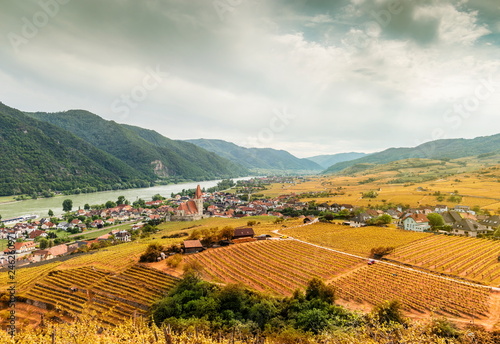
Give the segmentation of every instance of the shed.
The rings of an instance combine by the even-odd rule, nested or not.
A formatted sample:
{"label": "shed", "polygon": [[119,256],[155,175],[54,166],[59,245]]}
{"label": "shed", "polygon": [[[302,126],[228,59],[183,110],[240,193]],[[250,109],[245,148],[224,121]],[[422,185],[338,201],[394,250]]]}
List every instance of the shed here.
{"label": "shed", "polygon": [[185,240],[183,243],[184,249],[184,253],[194,253],[199,252],[204,250],[204,248],[200,241],[201,240]]}
{"label": "shed", "polygon": [[253,238],[255,234],[253,228],[249,227],[238,227],[240,228],[235,228],[234,231],[233,239],[248,238]]}

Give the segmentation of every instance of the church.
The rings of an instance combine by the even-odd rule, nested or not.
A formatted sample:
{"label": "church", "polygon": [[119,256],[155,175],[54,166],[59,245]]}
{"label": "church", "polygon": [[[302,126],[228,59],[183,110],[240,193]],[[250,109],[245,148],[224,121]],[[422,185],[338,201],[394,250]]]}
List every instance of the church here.
{"label": "church", "polygon": [[171,221],[193,221],[202,219],[208,217],[208,215],[203,215],[203,200],[202,193],[200,185],[198,185],[193,199],[192,199],[180,204],[178,208],[175,211],[175,215],[171,216]]}

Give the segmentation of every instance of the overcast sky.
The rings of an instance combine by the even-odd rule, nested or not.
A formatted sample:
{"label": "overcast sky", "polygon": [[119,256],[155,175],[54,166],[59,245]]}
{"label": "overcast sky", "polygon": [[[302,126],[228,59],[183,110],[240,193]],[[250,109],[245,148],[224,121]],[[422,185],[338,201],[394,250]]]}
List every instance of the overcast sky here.
{"label": "overcast sky", "polygon": [[52,112],[83,108],[106,119],[152,129],[172,139],[210,138],[227,140],[243,146],[268,147],[287,150],[299,157],[352,151],[373,152],[391,147],[412,146],[435,139],[492,135],[500,131],[500,2],[496,0],[331,0],[327,1],[283,0],[0,0],[0,101],[19,110]]}

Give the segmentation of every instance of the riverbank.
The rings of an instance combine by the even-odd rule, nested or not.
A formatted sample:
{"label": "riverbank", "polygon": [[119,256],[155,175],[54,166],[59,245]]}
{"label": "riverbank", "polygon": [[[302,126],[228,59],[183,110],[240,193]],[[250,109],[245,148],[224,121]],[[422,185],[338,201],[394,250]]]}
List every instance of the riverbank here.
{"label": "riverbank", "polygon": [[[49,209],[53,211],[55,216],[63,214],[62,207],[62,203],[64,199],[71,199],[73,202],[73,210],[83,209],[85,204],[93,205],[98,204],[103,204],[108,201],[116,201],[119,196],[123,196],[131,203],[139,199],[151,200],[154,195],[159,194],[169,199],[172,193],[178,193],[183,190],[194,189],[199,185],[203,188],[209,188],[217,185],[222,179],[217,180],[194,182],[175,184],[161,185],[145,188],[104,191],[86,194],[68,195],[59,195],[54,197],[33,199],[3,203],[0,202],[0,214],[3,219],[12,218],[28,214],[37,215],[41,217],[47,217]],[[248,180],[255,177],[251,176],[248,177],[234,178],[233,181],[244,180]],[[10,196],[0,197],[8,200]]]}

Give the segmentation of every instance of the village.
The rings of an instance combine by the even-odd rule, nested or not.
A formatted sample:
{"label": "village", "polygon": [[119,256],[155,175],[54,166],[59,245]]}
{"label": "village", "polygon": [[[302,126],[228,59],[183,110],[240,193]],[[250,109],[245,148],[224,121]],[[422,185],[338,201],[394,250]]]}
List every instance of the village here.
{"label": "village", "polygon": [[[164,221],[195,221],[210,217],[237,218],[255,216],[272,216],[278,218],[299,217],[305,222],[316,220],[327,222],[338,221],[346,226],[357,227],[372,225],[384,226],[393,225],[405,230],[422,232],[431,231],[444,234],[474,237],[491,236],[500,225],[500,217],[477,214],[467,206],[459,205],[450,208],[446,205],[422,206],[415,208],[404,208],[400,206],[383,210],[379,209],[368,209],[347,204],[306,202],[298,195],[293,193],[272,198],[254,197],[244,192],[254,192],[259,188],[251,184],[240,189],[240,194],[222,191],[204,192],[199,185],[192,196],[177,194],[168,199],[163,198],[141,203],[139,207],[125,203],[104,209],[79,209],[59,217],[43,218],[30,218],[26,221],[15,222],[0,228],[0,239],[8,240],[9,245],[0,257],[0,262],[2,266],[12,263],[12,255],[15,255],[18,266],[49,260],[55,258],[134,240],[146,224],[157,224]],[[183,249],[186,253],[202,250],[200,242],[186,242]],[[238,228],[233,239],[253,238],[254,232]],[[98,232],[94,238],[83,238],[82,234]],[[258,183],[274,181],[261,178]],[[62,238],[61,233],[69,234]]]}

